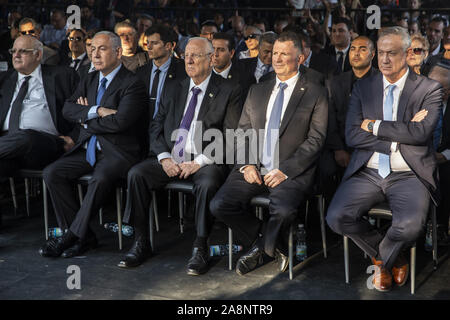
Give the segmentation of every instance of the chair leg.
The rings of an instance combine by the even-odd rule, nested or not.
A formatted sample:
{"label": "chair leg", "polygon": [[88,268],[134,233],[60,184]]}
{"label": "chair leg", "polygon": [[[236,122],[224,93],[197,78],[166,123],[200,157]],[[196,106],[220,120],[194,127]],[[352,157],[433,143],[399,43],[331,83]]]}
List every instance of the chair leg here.
{"label": "chair leg", "polygon": [[43,194],[44,212],[44,217],[45,231],[45,235],[47,241],[48,239],[48,201],[46,184],[43,178],[42,180]]}
{"label": "chair leg", "polygon": [[433,203],[432,205],[431,212],[432,218],[431,216],[432,222],[432,238],[433,248],[432,252],[433,260],[433,266],[434,270],[437,270],[438,259],[438,255],[437,248],[438,248],[437,243],[437,221],[436,212],[436,208]]}
{"label": "chair leg", "polygon": [[79,184],[77,185],[78,189],[78,193],[80,204],[81,207],[83,200],[83,195],[82,188],[81,184]]}
{"label": "chair leg", "polygon": [[415,293],[415,287],[416,263],[416,244],[415,244],[411,247],[410,256],[410,263],[411,267],[410,271],[411,285],[411,294],[414,295]]}
{"label": "chair leg", "polygon": [[289,263],[289,279],[292,280],[293,278],[293,226],[292,223],[289,229],[288,247]]}
{"label": "chair leg", "polygon": [[155,251],[154,238],[154,220],[153,220],[155,212],[154,210],[154,206],[155,198],[153,198],[149,211],[149,221],[150,225],[149,226],[150,244],[153,252]]}
{"label": "chair leg", "polygon": [[233,252],[232,253],[233,236],[232,229],[230,228],[228,228],[228,238],[229,252],[228,256],[229,260],[229,269],[231,272],[232,268],[232,264]]}
{"label": "chair leg", "polygon": [[327,252],[326,235],[326,231],[324,215],[324,199],[323,195],[319,195],[318,198],[318,202],[320,217],[321,231],[322,237],[322,241],[324,258],[327,258]]}
{"label": "chair leg", "polygon": [[344,256],[345,274],[345,281],[348,285],[349,281],[349,251],[348,242],[348,238],[347,236],[343,236],[344,250]]}
{"label": "chair leg", "polygon": [[29,178],[25,178],[25,188],[26,206],[27,215],[29,218],[30,214],[30,195],[30,180]]}
{"label": "chair leg", "polygon": [[156,229],[157,232],[159,232],[159,228],[158,213],[158,209],[156,196],[156,192],[154,191],[152,191],[152,199],[153,213],[155,221]]}
{"label": "chair leg", "polygon": [[168,209],[168,218],[172,217],[171,216],[171,190],[168,190],[168,206],[166,207],[168,207],[167,211]]}
{"label": "chair leg", "polygon": [[13,202],[15,213],[16,215],[17,213],[17,209],[18,209],[16,193],[15,188],[14,178],[10,177],[9,179],[11,192]]}
{"label": "chair leg", "polygon": [[307,229],[307,224],[309,209],[309,200],[306,200],[305,216],[305,225],[304,223],[305,229]]}
{"label": "chair leg", "polygon": [[99,224],[102,225],[103,225],[103,208],[100,208],[99,213]]}
{"label": "chair leg", "polygon": [[178,192],[179,209],[180,221],[180,233],[182,233],[184,232],[183,227],[183,215],[184,211],[183,194],[182,192]]}
{"label": "chair leg", "polygon": [[116,197],[117,215],[118,230],[119,246],[119,250],[122,250],[122,228],[121,209],[121,188],[117,188],[116,191]]}

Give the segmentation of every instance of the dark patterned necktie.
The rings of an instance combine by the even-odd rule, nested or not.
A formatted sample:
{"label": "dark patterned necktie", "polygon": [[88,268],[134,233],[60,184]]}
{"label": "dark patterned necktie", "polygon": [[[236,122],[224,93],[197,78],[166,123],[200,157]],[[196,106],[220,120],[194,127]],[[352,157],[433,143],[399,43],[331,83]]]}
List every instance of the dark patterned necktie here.
{"label": "dark patterned necktie", "polygon": [[9,132],[15,132],[19,130],[20,118],[23,106],[23,101],[28,91],[29,83],[28,83],[31,76],[26,76],[28,77],[25,77],[23,82],[20,88],[17,96],[12,105],[12,107],[9,120]]}

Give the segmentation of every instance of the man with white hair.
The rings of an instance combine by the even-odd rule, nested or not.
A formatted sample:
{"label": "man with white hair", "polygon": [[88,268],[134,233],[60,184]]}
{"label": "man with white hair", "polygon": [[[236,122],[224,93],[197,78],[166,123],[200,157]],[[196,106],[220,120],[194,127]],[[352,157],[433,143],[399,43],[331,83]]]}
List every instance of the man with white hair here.
{"label": "man with white hair", "polygon": [[[410,36],[403,27],[390,27],[381,29],[378,36],[378,64],[380,73],[356,82],[353,88],[347,112],[345,135],[347,145],[354,150],[341,183],[328,209],[327,221],[331,229],[350,238],[371,257],[376,272],[373,278],[373,285],[379,291],[387,291],[391,289],[393,280],[398,286],[404,285],[407,279],[409,266],[401,251],[416,241],[422,231],[429,210],[430,198],[436,205],[439,201],[438,192],[437,167],[433,144],[433,135],[441,110],[443,90],[441,85],[437,82],[418,75],[409,70],[406,59],[411,43]],[[387,201],[392,212],[392,223],[385,235],[381,234],[362,216],[377,203]]]}
{"label": "man with white hair", "polygon": [[[67,231],[61,238],[49,240],[40,248],[40,254],[45,257],[62,257],[67,258],[79,255],[96,246],[97,242],[95,235],[89,228],[89,220],[92,213],[97,213],[104,204],[118,179],[125,178],[128,170],[141,159],[143,147],[141,137],[143,119],[147,116],[148,96],[143,82],[123,66],[120,59],[122,54],[120,38],[112,32],[103,31],[96,34],[92,42],[92,61],[96,70],[83,77],[75,92],[65,103],[63,111],[64,117],[78,126],[80,133],[75,146],[61,158],[46,168],[43,173],[54,207],[59,227]],[[85,197],[80,207],[79,201],[72,191],[73,181],[86,174],[92,175]]]}
{"label": "man with white hair", "polygon": [[[204,133],[211,129],[218,130],[224,134],[226,129],[236,129],[241,114],[240,87],[212,72],[213,64],[213,46],[208,39],[196,37],[190,39],[185,49],[185,66],[188,77],[180,82],[172,81],[166,84],[164,95],[159,104],[158,112],[150,126],[150,157],[133,167],[128,174],[128,194],[125,214],[126,218],[132,216],[135,228],[135,238],[133,246],[118,266],[124,268],[135,267],[143,263],[151,253],[148,232],[148,215],[152,191],[163,188],[171,181],[187,180],[194,183],[196,234],[193,246],[192,256],[187,265],[187,275],[199,275],[207,272],[209,252],[207,242],[212,226],[212,217],[209,211],[209,202],[225,179],[227,171],[224,154],[222,159],[218,159],[218,149],[214,158],[204,150],[211,147],[209,140],[203,140]],[[220,145],[221,137],[215,139],[214,145]]]}
{"label": "man with white hair", "polygon": [[44,48],[41,42],[32,36],[26,35],[17,38],[10,52],[12,56],[12,63],[14,68],[0,74],[0,178],[10,177],[20,168],[41,169],[61,156],[65,150],[70,148],[77,136],[73,129],[74,126],[62,117],[62,109],[65,101],[73,92],[78,81],[78,77],[73,70],[63,67],[40,65]]}

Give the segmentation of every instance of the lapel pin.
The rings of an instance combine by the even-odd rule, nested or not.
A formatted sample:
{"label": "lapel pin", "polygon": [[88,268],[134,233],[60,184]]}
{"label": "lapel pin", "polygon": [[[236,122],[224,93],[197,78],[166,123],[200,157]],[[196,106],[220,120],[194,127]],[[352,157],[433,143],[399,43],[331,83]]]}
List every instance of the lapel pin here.
{"label": "lapel pin", "polygon": [[305,90],[302,86],[302,88],[299,89],[303,91]]}
{"label": "lapel pin", "polygon": [[228,78],[231,79],[232,77],[232,75],[228,75]]}
{"label": "lapel pin", "polygon": [[169,78],[172,78],[172,76],[173,75],[169,74]]}
{"label": "lapel pin", "polygon": [[213,98],[213,94],[211,93],[209,93],[209,97],[212,98]]}

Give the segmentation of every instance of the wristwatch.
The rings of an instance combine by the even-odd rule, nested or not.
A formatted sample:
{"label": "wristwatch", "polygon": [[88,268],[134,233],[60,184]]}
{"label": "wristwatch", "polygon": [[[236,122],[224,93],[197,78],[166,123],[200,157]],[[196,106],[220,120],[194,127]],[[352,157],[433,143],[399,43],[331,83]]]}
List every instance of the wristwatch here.
{"label": "wristwatch", "polygon": [[372,132],[373,132],[373,130],[374,122],[370,121],[367,126],[369,131]]}

